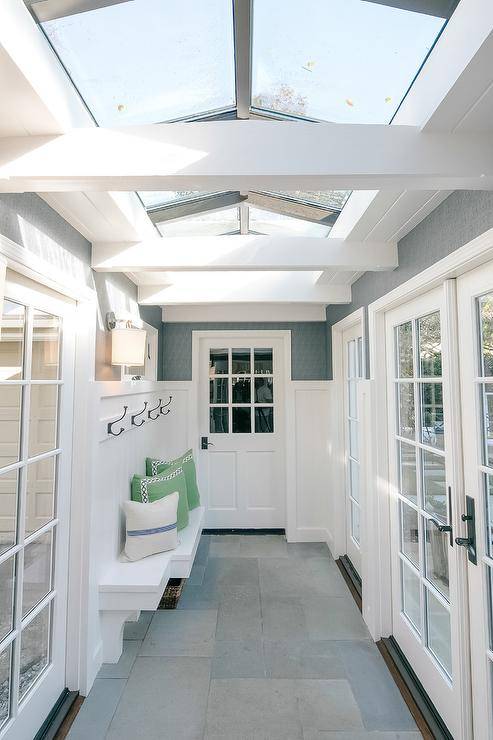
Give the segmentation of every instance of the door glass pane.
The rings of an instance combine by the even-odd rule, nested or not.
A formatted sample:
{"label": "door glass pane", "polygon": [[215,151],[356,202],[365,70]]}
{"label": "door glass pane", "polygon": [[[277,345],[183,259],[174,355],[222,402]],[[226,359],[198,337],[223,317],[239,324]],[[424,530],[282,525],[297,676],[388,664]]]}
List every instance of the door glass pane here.
{"label": "door glass pane", "polygon": [[486,567],[487,590],[488,600],[488,605],[487,607],[488,611],[489,633],[489,644],[490,650],[493,650],[493,569],[489,565],[485,563]]}
{"label": "door glass pane", "polygon": [[440,316],[439,311],[418,319],[419,350],[420,364],[420,375],[423,377],[438,377],[442,375],[441,339]]}
{"label": "door glass pane", "polygon": [[210,403],[228,403],[228,378],[218,378],[216,379],[210,379]]}
{"label": "door glass pane", "polygon": [[420,596],[420,581],[418,576],[401,560],[402,586],[403,591],[402,598],[403,611],[420,634],[421,632]]}
{"label": "door glass pane", "polygon": [[232,403],[240,403],[247,404],[251,403],[251,380],[248,376],[248,378],[232,378]]}
{"label": "door glass pane", "polygon": [[400,506],[401,532],[401,551],[415,566],[419,568],[419,540],[418,515],[416,510],[401,501]]}
{"label": "door glass pane", "polygon": [[9,634],[13,628],[14,583],[15,567],[15,556],[6,560],[0,564],[0,642]]}
{"label": "door glass pane", "polygon": [[211,376],[215,375],[224,374],[228,374],[228,349],[210,349],[210,367],[209,372]]}
{"label": "door glass pane", "polygon": [[399,432],[400,436],[415,440],[415,417],[414,394],[414,385],[411,383],[400,383],[398,386],[399,408]]}
{"label": "door glass pane", "polygon": [[251,407],[233,407],[232,412],[232,429],[233,433],[251,433]]}
{"label": "door glass pane", "polygon": [[57,385],[40,385],[32,384],[31,389],[29,433],[29,458],[55,449],[57,438],[57,411],[58,389]]}
{"label": "door glass pane", "polygon": [[16,524],[17,502],[18,480],[18,472],[14,470],[0,476],[0,554],[14,545],[16,540]]}
{"label": "door glass pane", "polygon": [[249,348],[245,349],[232,349],[232,374],[247,374],[251,372],[251,362],[250,349]]}
{"label": "door glass pane", "polygon": [[18,385],[2,385],[0,388],[0,466],[3,467],[19,461],[20,445],[21,412],[22,394],[22,387]]}
{"label": "door glass pane", "polygon": [[449,580],[448,557],[449,538],[448,533],[440,532],[429,520],[425,520],[425,574],[428,579],[447,600],[449,599]]}
{"label": "door glass pane", "polygon": [[25,330],[25,311],[24,307],[6,300],[3,302],[3,309],[0,336],[0,380],[17,380],[23,378],[23,354]]}
{"label": "door glass pane", "polygon": [[214,408],[210,408],[210,433],[229,433],[229,421],[228,408],[220,407],[216,407]]}
{"label": "door glass pane", "polygon": [[273,352],[271,348],[256,348],[254,351],[254,372],[257,374],[273,374]]}
{"label": "door glass pane", "polygon": [[428,513],[429,513],[445,522],[447,521],[447,503],[445,473],[445,462],[444,458],[427,451],[422,451],[423,479],[424,507]]}
{"label": "door glass pane", "polygon": [[444,450],[444,430],[443,407],[442,383],[423,383],[421,386],[421,441],[425,444]]}
{"label": "door glass pane", "polygon": [[479,306],[481,333],[481,375],[485,377],[493,376],[493,294],[489,294],[479,298]]}
{"label": "door glass pane", "polygon": [[8,719],[10,715],[10,691],[11,659],[11,645],[0,654],[0,729]]}
{"label": "door glass pane", "polygon": [[355,380],[349,380],[348,383],[349,417],[357,419],[357,388]]}
{"label": "door glass pane", "polygon": [[357,374],[359,378],[364,378],[364,368],[363,345],[363,338],[358,336],[357,343],[357,350],[358,366],[358,370]]}
{"label": "door glass pane", "polygon": [[32,379],[41,380],[49,380],[58,379],[59,375],[60,333],[60,327],[61,323],[58,317],[37,310],[34,311],[33,324],[32,362],[31,375]]}
{"label": "door glass pane", "polygon": [[413,367],[413,345],[412,322],[407,322],[397,327],[397,345],[398,349],[397,374],[398,378],[410,378],[414,376]]}
{"label": "door glass pane", "polygon": [[264,403],[268,404],[273,403],[273,378],[255,378],[255,403]]}
{"label": "door glass pane", "polygon": [[452,674],[451,645],[450,618],[449,612],[431,592],[429,589],[426,589],[426,606],[427,616],[428,646],[431,651],[450,677]]}
{"label": "door glass pane", "polygon": [[25,527],[26,531],[26,536],[28,536],[47,523],[54,518],[55,487],[56,457],[51,457],[31,464],[27,466],[27,493]]}
{"label": "door glass pane", "polygon": [[484,464],[493,467],[493,384],[489,383],[481,386],[483,397],[484,438]]}
{"label": "door glass pane", "polygon": [[351,459],[349,460],[350,467],[350,493],[352,498],[359,502],[360,498],[359,493],[359,463]]}
{"label": "door glass pane", "polygon": [[351,504],[352,536],[359,545],[360,539],[360,511],[359,506],[352,502]]}
{"label": "door glass pane", "polygon": [[486,506],[487,528],[487,539],[486,546],[488,554],[493,558],[493,475],[485,475],[486,495]]}
{"label": "door glass pane", "polygon": [[405,443],[399,442],[400,482],[400,494],[417,504],[417,486],[416,457],[415,448]]}
{"label": "door glass pane", "polygon": [[358,422],[351,420],[349,422],[349,441],[350,455],[353,459],[358,460]]}
{"label": "door glass pane", "polygon": [[355,340],[348,341],[348,378],[355,378],[357,375],[357,365],[356,344]]}
{"label": "door glass pane", "polygon": [[52,561],[52,540],[53,530],[51,530],[26,546],[24,550],[22,613],[23,619],[34,606],[35,606],[48,594],[51,589]]}
{"label": "door glass pane", "polygon": [[272,407],[255,407],[255,433],[274,433],[274,411]]}
{"label": "door glass pane", "polygon": [[21,700],[44,670],[49,662],[50,605],[47,605],[23,630],[21,636],[20,665],[19,696]]}

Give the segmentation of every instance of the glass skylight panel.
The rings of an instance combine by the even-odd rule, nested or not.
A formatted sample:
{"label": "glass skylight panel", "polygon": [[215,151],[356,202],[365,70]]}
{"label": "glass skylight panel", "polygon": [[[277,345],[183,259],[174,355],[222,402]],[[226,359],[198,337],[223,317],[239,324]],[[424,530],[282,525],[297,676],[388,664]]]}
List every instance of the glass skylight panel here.
{"label": "glass skylight panel", "polygon": [[98,124],[107,126],[161,122],[234,107],[236,103],[232,0],[132,0],[43,22],[42,27]]}
{"label": "glass skylight panel", "polygon": [[212,195],[217,195],[218,191],[211,192],[195,191],[139,191],[139,195],[143,202],[147,210],[161,206],[165,206],[198,200],[202,198],[206,198]]}
{"label": "glass skylight panel", "polygon": [[238,208],[234,207],[217,211],[212,211],[206,212],[193,216],[181,219],[176,219],[158,223],[157,226],[160,232],[164,237],[191,236],[213,236],[239,232],[239,227],[240,229]]}
{"label": "glass skylight panel", "polygon": [[249,231],[254,233],[273,235],[308,236],[319,237],[326,237],[330,231],[330,227],[317,223],[312,222],[257,208],[249,207]]}
{"label": "glass skylight panel", "polygon": [[252,106],[259,109],[341,123],[389,123],[445,23],[446,19],[366,0],[254,0],[252,70]]}
{"label": "glass skylight panel", "polygon": [[351,192],[347,190],[331,190],[327,191],[265,191],[276,196],[283,196],[304,203],[330,209],[342,210]]}

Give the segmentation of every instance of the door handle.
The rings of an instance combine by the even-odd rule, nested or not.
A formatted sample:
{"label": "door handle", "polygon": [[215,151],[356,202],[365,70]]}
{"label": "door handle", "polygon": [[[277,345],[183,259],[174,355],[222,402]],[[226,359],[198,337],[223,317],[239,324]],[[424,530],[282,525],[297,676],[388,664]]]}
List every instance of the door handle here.
{"label": "door handle", "polygon": [[475,520],[475,500],[470,496],[466,496],[466,514],[461,514],[461,520],[467,523],[467,537],[457,537],[455,541],[457,545],[465,547],[468,553],[468,558],[470,562],[476,565],[477,563],[476,543]]}
{"label": "door handle", "polygon": [[214,446],[214,443],[212,443],[208,441],[208,437],[204,436],[202,437],[201,438],[201,449],[206,450],[207,450],[209,446]]}

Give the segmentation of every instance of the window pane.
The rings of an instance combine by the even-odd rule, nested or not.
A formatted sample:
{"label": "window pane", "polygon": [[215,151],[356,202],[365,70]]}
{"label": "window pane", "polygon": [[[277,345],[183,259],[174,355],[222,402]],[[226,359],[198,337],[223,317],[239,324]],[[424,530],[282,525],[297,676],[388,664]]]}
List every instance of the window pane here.
{"label": "window pane", "polygon": [[254,372],[257,374],[273,374],[273,353],[272,349],[268,348],[256,348],[254,351]]}
{"label": "window pane", "polygon": [[53,530],[51,530],[26,546],[24,550],[22,613],[22,618],[47,595],[51,589],[52,559],[52,550]]}
{"label": "window pane", "polygon": [[397,335],[398,359],[397,361],[398,365],[397,376],[400,378],[408,378],[413,377],[414,373],[413,364],[413,343],[412,322],[407,322],[397,327],[396,331]]}
{"label": "window pane", "polygon": [[40,311],[35,311],[33,319],[32,369],[31,370],[31,377],[34,379],[45,380],[58,379],[59,375],[60,331],[60,318]]}
{"label": "window pane", "polygon": [[484,434],[484,442],[485,446],[484,453],[484,459],[483,461],[485,465],[493,466],[493,384],[489,383],[481,386],[483,397]]}
{"label": "window pane", "polygon": [[23,630],[21,636],[20,667],[20,673],[19,696],[21,700],[47,666],[49,661],[50,605],[47,605]]}
{"label": "window pane", "polygon": [[450,677],[452,674],[451,642],[450,621],[450,616],[448,611],[428,589],[426,590],[428,637],[428,646]]}
{"label": "window pane", "polygon": [[232,412],[232,429],[233,433],[251,433],[251,407],[233,407]]}
{"label": "window pane", "polygon": [[352,340],[347,343],[348,361],[348,378],[355,378],[357,375],[357,363],[356,348],[356,344],[355,340]]}
{"label": "window pane", "polygon": [[485,377],[493,376],[493,294],[489,294],[479,299],[479,304],[481,331],[482,357],[482,367],[481,374]]}
{"label": "window pane", "polygon": [[0,729],[5,722],[6,722],[10,715],[10,687],[11,665],[11,645],[0,654]]}
{"label": "window pane", "polygon": [[210,403],[228,403],[228,378],[220,378],[216,379],[210,380]]}
{"label": "window pane", "polygon": [[420,375],[424,377],[439,377],[442,373],[441,340],[440,313],[436,312],[418,320],[419,349],[420,365]]}
{"label": "window pane", "polygon": [[348,380],[348,393],[349,409],[348,409],[350,417],[357,419],[357,388],[355,380]]}
{"label": "window pane", "polygon": [[330,231],[330,227],[324,224],[297,218],[283,214],[249,206],[249,231],[259,234],[278,235],[295,235],[317,237],[326,237]]}
{"label": "window pane", "polygon": [[424,506],[425,510],[445,523],[447,520],[447,502],[445,472],[445,462],[444,458],[426,451],[422,451],[423,479]]}
{"label": "window pane", "polygon": [[228,374],[228,349],[210,349],[210,366],[209,373],[211,376],[223,374]]}
{"label": "window pane", "polygon": [[420,592],[420,584],[419,577],[407,566],[401,560],[402,590],[402,601],[403,611],[414,626],[421,634]]}
{"label": "window pane", "polygon": [[22,400],[22,387],[17,385],[0,386],[0,467],[6,466],[19,460],[20,444],[21,408]]}
{"label": "window pane", "polygon": [[425,523],[426,528],[425,533],[426,576],[442,594],[445,598],[449,599],[449,577],[448,558],[449,538],[448,533],[442,533],[427,519]]}
{"label": "window pane", "polygon": [[44,525],[53,519],[55,506],[56,457],[51,457],[28,465],[27,468],[27,492],[25,525],[26,531],[26,536],[31,534]]}
{"label": "window pane", "polygon": [[399,435],[414,440],[415,438],[415,416],[414,393],[414,383],[398,383],[399,410]]}
{"label": "window pane", "polygon": [[415,448],[407,444],[399,442],[400,480],[400,494],[417,504],[417,483],[416,460],[416,455]]}
{"label": "window pane", "polygon": [[[15,567],[15,556],[0,564],[0,642],[9,634],[13,628],[14,583]],[[0,692],[0,706],[1,704],[1,690]]]}
{"label": "window pane", "polygon": [[1,323],[0,340],[0,380],[15,380],[22,379],[23,375],[23,355],[25,328],[25,311],[24,307],[6,300],[3,302],[3,310]]}
{"label": "window pane", "polygon": [[210,433],[229,433],[229,427],[228,408],[219,408],[210,408]]}
{"label": "window pane", "polygon": [[486,499],[487,524],[488,530],[486,534],[487,538],[487,542],[486,545],[488,554],[493,557],[493,475],[485,475]]}
{"label": "window pane", "polygon": [[444,450],[444,428],[442,383],[423,383],[421,386],[421,441],[425,444]]}
{"label": "window pane", "polygon": [[232,374],[236,374],[251,373],[251,363],[250,365],[251,356],[250,349],[249,348],[245,349],[232,349]]}
{"label": "window pane", "polygon": [[360,543],[360,511],[359,507],[351,501],[351,532],[353,537],[357,543]]}
{"label": "window pane", "polygon": [[251,403],[251,380],[248,376],[248,378],[232,378],[232,403]]}
{"label": "window pane", "polygon": [[350,474],[350,494],[352,498],[359,502],[360,498],[359,487],[359,463],[351,459],[349,460]]}
{"label": "window pane", "polygon": [[364,367],[363,338],[358,336],[357,345],[358,371],[357,374],[359,378],[364,378]]}
{"label": "window pane", "polygon": [[264,403],[268,404],[273,403],[273,378],[255,378],[255,403]]}
{"label": "window pane", "polygon": [[56,385],[38,385],[32,384],[31,389],[29,433],[29,457],[48,452],[56,448],[57,434],[57,411],[58,389]]}
{"label": "window pane", "polygon": [[161,206],[165,206],[206,199],[211,196],[219,194],[223,191],[205,192],[207,191],[139,191],[138,194],[143,202],[146,209],[152,209]]}
{"label": "window pane", "polygon": [[232,6],[231,0],[210,0],[206,2],[183,3],[178,0],[139,0],[139,2],[124,2],[42,23],[43,28],[99,125],[106,126],[154,123],[233,106],[235,102],[235,80]]}
{"label": "window pane", "polygon": [[419,538],[418,515],[416,510],[401,501],[400,506],[401,536],[401,552],[419,569]]}
{"label": "window pane", "polygon": [[221,235],[240,232],[239,217],[238,208],[234,207],[216,211],[205,211],[197,215],[179,219],[172,219],[160,222],[156,224],[162,236],[210,236]]}
{"label": "window pane", "polygon": [[412,12],[382,3],[368,3],[357,0],[310,0],[305,3],[287,3],[282,0],[255,0],[253,19],[252,84],[252,105],[259,108],[342,123],[389,123],[445,22],[429,13]]}
{"label": "window pane", "polygon": [[0,554],[14,545],[16,540],[16,524],[17,502],[18,480],[18,472],[14,470],[0,476]]}
{"label": "window pane", "polygon": [[255,433],[274,433],[274,411],[272,407],[255,407]]}
{"label": "window pane", "polygon": [[357,460],[359,459],[358,440],[358,422],[350,420],[349,423],[349,447],[350,455],[353,459]]}

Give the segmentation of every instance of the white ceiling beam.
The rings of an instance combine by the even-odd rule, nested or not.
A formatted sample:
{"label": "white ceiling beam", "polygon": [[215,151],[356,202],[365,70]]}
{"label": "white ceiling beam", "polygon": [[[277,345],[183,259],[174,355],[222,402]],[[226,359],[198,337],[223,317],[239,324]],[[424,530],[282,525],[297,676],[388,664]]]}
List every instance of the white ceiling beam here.
{"label": "white ceiling beam", "polygon": [[426,133],[413,126],[334,124],[245,120],[237,121],[161,124],[114,129],[94,128],[73,130],[60,136],[17,137],[0,139],[0,192],[95,190],[161,190],[328,189],[493,189],[493,134]]}
{"label": "white ceiling beam", "polygon": [[138,300],[141,305],[192,305],[206,303],[309,303],[313,304],[346,303],[351,302],[351,287],[343,285],[316,285],[318,273],[306,272],[281,273],[273,272],[247,273],[243,272],[211,273],[184,273],[172,272],[165,275],[162,285],[140,285]]}
{"label": "white ceiling beam", "polygon": [[252,0],[233,0],[234,20],[235,71],[236,81],[236,94],[237,116],[240,120],[249,118],[250,112],[251,84],[251,42],[252,20]]}
{"label": "white ceiling beam", "polygon": [[226,270],[263,271],[284,271],[299,270],[314,271],[335,268],[341,271],[392,270],[398,266],[396,243],[347,242],[341,239],[324,239],[313,237],[250,235],[227,235],[210,237],[176,237],[158,238],[133,244],[118,242],[99,242],[93,244],[92,267],[98,271],[145,272],[162,270],[185,271],[222,271]]}
{"label": "white ceiling beam", "polygon": [[58,19],[85,12],[128,2],[132,2],[135,0],[28,0],[28,1],[40,22],[44,22]]}

